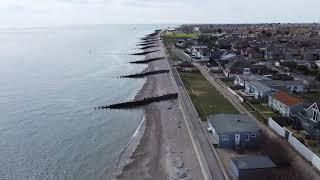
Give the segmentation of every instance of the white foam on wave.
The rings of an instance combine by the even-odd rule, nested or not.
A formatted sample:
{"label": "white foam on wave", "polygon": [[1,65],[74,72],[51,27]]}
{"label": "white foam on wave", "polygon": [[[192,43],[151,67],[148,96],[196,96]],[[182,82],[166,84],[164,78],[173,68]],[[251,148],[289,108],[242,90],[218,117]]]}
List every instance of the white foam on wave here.
{"label": "white foam on wave", "polygon": [[129,141],[120,153],[112,175],[112,179],[116,179],[116,175],[117,176],[121,174],[124,167],[132,161],[131,156],[132,154],[140,143],[140,141],[143,136],[145,129],[145,122],[146,120],[145,115],[144,113],[143,117]]}

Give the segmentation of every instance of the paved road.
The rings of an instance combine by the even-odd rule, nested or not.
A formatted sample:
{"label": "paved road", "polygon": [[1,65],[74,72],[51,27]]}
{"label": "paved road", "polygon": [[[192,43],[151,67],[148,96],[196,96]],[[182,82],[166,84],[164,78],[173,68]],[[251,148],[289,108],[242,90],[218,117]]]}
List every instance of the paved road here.
{"label": "paved road", "polygon": [[213,148],[212,144],[208,138],[206,130],[202,125],[201,121],[194,107],[190,98],[187,93],[183,84],[176,70],[172,65],[172,62],[169,58],[169,62],[172,68],[172,75],[175,82],[179,91],[179,100],[186,120],[187,125],[189,124],[191,132],[190,136],[193,136],[196,142],[196,147],[194,147],[198,149],[200,155],[198,155],[199,161],[202,161],[204,167],[202,167],[205,174],[208,174],[207,178],[210,179],[220,180],[224,180],[229,179],[221,163],[217,158],[217,154]]}

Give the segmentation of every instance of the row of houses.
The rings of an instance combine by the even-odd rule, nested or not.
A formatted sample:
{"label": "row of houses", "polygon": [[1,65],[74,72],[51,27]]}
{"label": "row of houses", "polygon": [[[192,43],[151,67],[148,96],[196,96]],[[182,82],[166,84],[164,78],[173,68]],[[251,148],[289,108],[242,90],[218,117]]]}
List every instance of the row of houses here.
{"label": "row of houses", "polygon": [[[240,26],[233,27],[225,26],[219,27],[219,36],[211,37],[205,41],[212,47],[216,47],[211,50],[207,48],[197,49],[190,46],[186,47],[189,54],[194,57],[203,55],[205,51],[208,51],[209,62],[203,66],[209,71],[223,73],[226,78],[233,79],[235,84],[241,95],[249,97],[265,104],[275,111],[279,112],[282,116],[297,119],[302,128],[313,137],[320,140],[320,122],[319,103],[314,103],[310,106],[297,94],[305,93],[307,84],[305,80],[299,80],[286,73],[279,73],[284,71],[280,66],[294,60],[296,68],[302,65],[309,69],[315,69],[317,60],[320,60],[320,45],[318,40],[319,34],[316,39],[313,34],[299,33],[293,30],[286,32],[280,30],[281,26],[275,25],[267,26],[259,25],[256,27],[250,25],[249,28]],[[247,149],[254,149],[258,147],[261,141],[261,134],[256,122],[250,119],[247,115],[239,114],[218,114],[213,116],[208,116],[208,129],[212,134],[212,138],[218,148],[225,148],[238,150]],[[276,166],[268,157],[262,156],[239,156],[231,158],[229,170],[237,179],[274,179],[268,176]],[[197,47],[198,43],[192,46]],[[210,26],[209,29],[214,28]],[[202,27],[198,29],[201,31]]]}
{"label": "row of houses", "polygon": [[320,103],[318,102],[314,102],[313,104],[309,105],[305,103],[302,99],[298,97],[282,91],[279,91],[269,96],[268,105],[271,108],[279,112],[282,116],[291,118],[298,122],[303,130],[313,138],[319,141],[320,141],[320,114],[319,107]]}
{"label": "row of houses", "polygon": [[318,140],[320,140],[320,122],[319,103],[316,102],[311,105],[307,105],[302,98],[294,93],[303,93],[305,87],[302,81],[288,81],[272,80],[267,77],[259,75],[251,74],[248,75],[242,74],[237,76],[234,80],[234,84],[244,87],[243,92],[245,94],[253,97],[259,100],[265,100],[270,108],[276,111],[280,114],[285,117],[291,117],[296,119],[300,124],[302,128],[306,131],[313,137]]}
{"label": "row of houses", "polygon": [[305,86],[303,82],[304,81],[296,80],[287,81],[277,80],[272,80],[269,78],[265,76],[254,74],[239,74],[235,76],[234,80],[234,84],[237,85],[244,87],[244,91],[247,95],[252,96],[257,99],[263,98],[268,96],[277,91],[282,90],[287,91],[293,93],[303,93],[305,90]]}

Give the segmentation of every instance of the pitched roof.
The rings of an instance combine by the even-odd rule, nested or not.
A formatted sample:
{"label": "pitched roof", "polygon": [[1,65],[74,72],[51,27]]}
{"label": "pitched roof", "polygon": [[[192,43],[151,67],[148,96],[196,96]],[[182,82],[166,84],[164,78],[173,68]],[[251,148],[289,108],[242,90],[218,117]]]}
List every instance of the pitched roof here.
{"label": "pitched roof", "polygon": [[273,89],[268,86],[262,83],[262,81],[249,81],[250,84],[256,88],[261,91],[267,92],[268,91],[273,91],[271,90]]}
{"label": "pitched roof", "polygon": [[310,108],[314,107],[314,108],[319,110],[320,104],[320,100],[319,102],[315,102],[306,109],[307,112]]}
{"label": "pitched roof", "polygon": [[234,68],[237,69],[249,68],[253,65],[251,60],[246,60],[241,57],[237,56],[235,58],[237,59],[233,61],[227,64],[226,64],[225,68],[228,69]]}
{"label": "pitched roof", "polygon": [[257,132],[259,128],[258,127],[256,123],[252,120],[250,119],[248,115],[238,114],[216,114],[218,115],[209,116],[208,119],[209,123],[214,127],[215,131],[219,134],[230,133],[249,132]]}
{"label": "pitched roof", "polygon": [[267,156],[246,156],[242,157],[235,157],[231,158],[231,160],[235,165],[238,169],[256,169],[271,168],[275,168],[276,166],[274,162]]}
{"label": "pitched roof", "polygon": [[286,92],[282,91],[279,91],[275,93],[271,96],[275,99],[288,106],[291,106],[303,103],[303,100],[302,99],[291,95]]}
{"label": "pitched roof", "polygon": [[239,78],[245,81],[251,81],[266,80],[271,80],[270,78],[263,76],[255,74],[241,74],[237,75]]}
{"label": "pitched roof", "polygon": [[275,80],[264,80],[260,81],[260,82],[266,85],[271,87],[278,86],[291,86],[296,85],[294,86],[304,85],[303,82],[304,81],[298,80],[289,81]]}

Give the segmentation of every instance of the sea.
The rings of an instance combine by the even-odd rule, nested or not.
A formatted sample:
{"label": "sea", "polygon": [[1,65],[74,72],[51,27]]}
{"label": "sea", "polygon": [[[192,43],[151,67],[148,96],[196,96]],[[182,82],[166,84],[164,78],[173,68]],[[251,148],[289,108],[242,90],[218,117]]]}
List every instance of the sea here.
{"label": "sea", "polygon": [[132,100],[142,87],[147,79],[122,79],[118,76],[139,72],[146,68],[146,65],[137,65],[128,63],[135,60],[142,60],[144,56],[131,56],[130,53],[139,52],[137,45],[143,36],[165,26],[159,25],[72,25],[68,26],[32,28],[0,28],[0,180],[18,180],[67,179],[82,180],[110,179],[120,156],[134,135],[144,115],[143,109],[119,110],[98,110],[94,107],[125,101]]}

